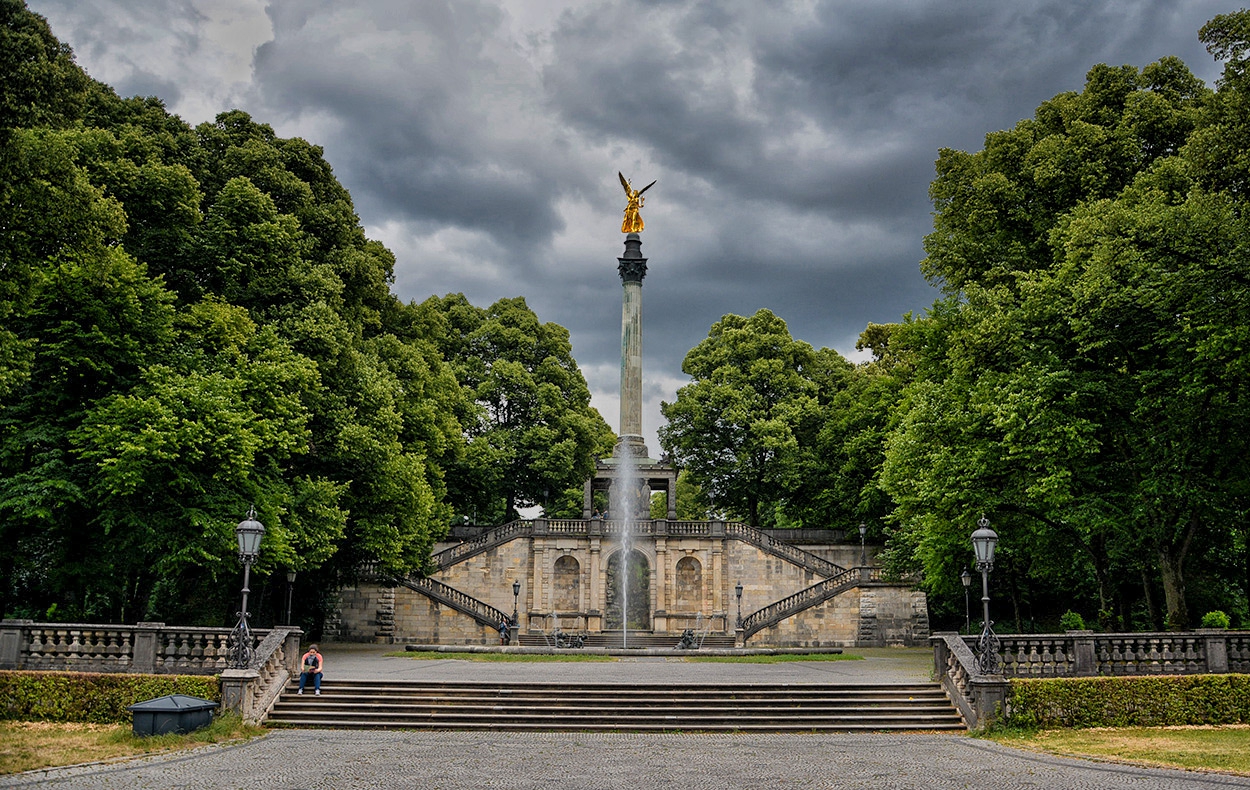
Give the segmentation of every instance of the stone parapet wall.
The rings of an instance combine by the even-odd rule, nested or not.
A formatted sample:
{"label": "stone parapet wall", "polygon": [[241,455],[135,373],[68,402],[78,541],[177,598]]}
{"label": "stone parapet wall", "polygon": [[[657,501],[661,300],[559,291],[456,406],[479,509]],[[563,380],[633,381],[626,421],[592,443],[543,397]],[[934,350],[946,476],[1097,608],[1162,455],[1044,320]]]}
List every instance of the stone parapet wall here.
{"label": "stone parapet wall", "polygon": [[395,638],[396,631],[394,621],[394,589],[376,582],[363,581],[355,586],[342,589],[338,597],[338,605],[327,619],[333,620],[335,627],[332,633],[328,627],[324,633],[327,639],[349,642],[389,642]]}

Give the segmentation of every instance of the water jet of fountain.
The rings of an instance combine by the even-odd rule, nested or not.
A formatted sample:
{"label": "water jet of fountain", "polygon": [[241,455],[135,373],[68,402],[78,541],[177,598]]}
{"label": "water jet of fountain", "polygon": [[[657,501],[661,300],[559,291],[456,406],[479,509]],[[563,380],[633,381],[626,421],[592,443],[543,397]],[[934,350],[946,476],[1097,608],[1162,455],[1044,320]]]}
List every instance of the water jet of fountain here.
{"label": "water jet of fountain", "polygon": [[621,560],[619,564],[619,572],[621,576],[621,599],[622,649],[628,649],[629,581],[631,569],[633,531],[638,509],[638,478],[636,461],[630,447],[623,442],[618,447],[616,452],[618,476],[612,490],[612,509],[619,519],[621,547]]}

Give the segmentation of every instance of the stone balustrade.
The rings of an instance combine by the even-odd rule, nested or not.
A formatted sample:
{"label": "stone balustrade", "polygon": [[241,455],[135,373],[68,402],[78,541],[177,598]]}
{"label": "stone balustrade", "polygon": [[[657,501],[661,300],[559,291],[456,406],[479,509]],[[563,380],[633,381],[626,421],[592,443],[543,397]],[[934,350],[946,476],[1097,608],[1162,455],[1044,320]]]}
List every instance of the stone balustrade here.
{"label": "stone balustrade", "polygon": [[[16,669],[58,671],[117,672],[155,674],[216,674],[228,666],[228,642],[232,629],[204,627],[176,627],[157,622],[139,623],[133,626],[108,624],[40,623],[27,620],[2,620],[0,624],[0,669]],[[263,639],[269,632],[263,629],[253,632],[258,639]]]}
{"label": "stone balustrade", "polygon": [[262,721],[288,679],[298,672],[300,640],[303,632],[299,628],[282,627],[252,631],[254,637],[260,640],[248,669],[228,669],[228,644],[232,628],[174,627],[152,622],[133,625],[41,623],[25,620],[4,620],[0,622],[0,669],[149,674],[221,675],[223,708],[238,711],[247,721]]}
{"label": "stone balustrade", "polygon": [[1063,634],[999,635],[1001,674],[980,675],[973,653],[977,637],[948,632],[931,635],[930,642],[934,649],[935,673],[972,728],[980,726],[999,714],[1005,704],[1009,678],[1208,674],[1250,671],[1250,633],[1201,628],[1192,632],[1096,633],[1089,631],[1070,631]]}

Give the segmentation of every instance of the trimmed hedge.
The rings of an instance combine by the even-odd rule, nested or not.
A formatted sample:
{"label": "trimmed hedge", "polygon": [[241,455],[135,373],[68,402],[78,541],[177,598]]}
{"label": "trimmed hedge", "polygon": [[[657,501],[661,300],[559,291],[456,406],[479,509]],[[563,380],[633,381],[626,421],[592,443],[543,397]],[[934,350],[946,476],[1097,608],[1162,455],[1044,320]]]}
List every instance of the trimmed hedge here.
{"label": "trimmed hedge", "polygon": [[131,713],[125,710],[127,706],[153,698],[177,693],[220,702],[220,688],[217,676],[153,675],[30,671],[0,671],[0,719],[67,722],[122,723],[131,721]]}
{"label": "trimmed hedge", "polygon": [[1069,727],[1110,727],[1248,723],[1250,719],[1250,675],[1240,674],[1212,675],[1012,679],[1005,723],[1014,726],[1050,728]]}

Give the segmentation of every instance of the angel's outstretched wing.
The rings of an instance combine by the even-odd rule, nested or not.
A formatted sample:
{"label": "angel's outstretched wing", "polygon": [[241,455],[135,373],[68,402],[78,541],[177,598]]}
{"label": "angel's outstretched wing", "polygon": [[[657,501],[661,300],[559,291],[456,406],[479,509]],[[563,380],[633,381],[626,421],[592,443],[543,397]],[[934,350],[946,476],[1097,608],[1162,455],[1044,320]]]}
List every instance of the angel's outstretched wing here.
{"label": "angel's outstretched wing", "polygon": [[636,194],[641,195],[644,193],[652,186],[658,182],[653,181]]}
{"label": "angel's outstretched wing", "polygon": [[632,198],[634,194],[628,180],[618,171],[619,178],[627,196]]}

